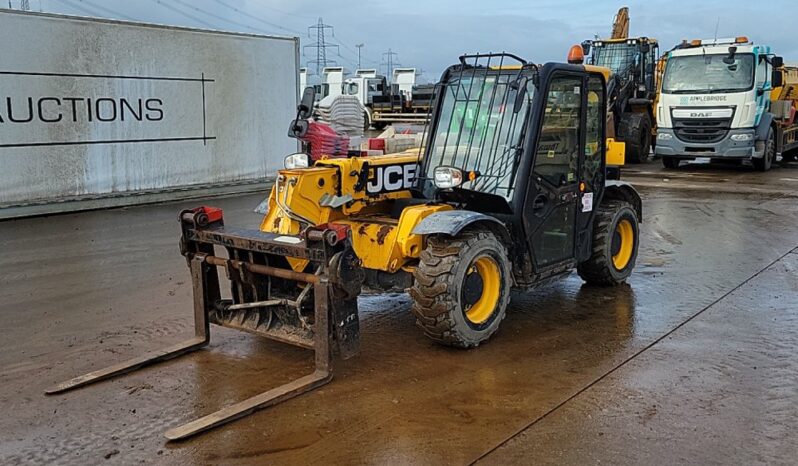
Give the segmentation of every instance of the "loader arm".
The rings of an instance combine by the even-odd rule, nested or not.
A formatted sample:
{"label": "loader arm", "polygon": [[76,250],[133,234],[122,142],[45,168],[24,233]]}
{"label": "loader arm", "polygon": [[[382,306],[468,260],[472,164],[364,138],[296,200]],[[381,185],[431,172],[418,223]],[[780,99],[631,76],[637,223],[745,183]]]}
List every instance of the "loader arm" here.
{"label": "loader arm", "polygon": [[[269,209],[260,226],[261,232],[297,235],[306,227],[329,223],[350,228],[352,248],[364,268],[389,273],[395,273],[414,264],[423,248],[423,235],[414,233],[415,226],[432,213],[453,209],[450,205],[413,198],[412,192],[419,164],[417,149],[406,153],[385,156],[330,159],[318,161],[313,167],[280,171],[268,202]],[[287,255],[291,268],[296,271],[304,271],[309,263],[306,259]]]}

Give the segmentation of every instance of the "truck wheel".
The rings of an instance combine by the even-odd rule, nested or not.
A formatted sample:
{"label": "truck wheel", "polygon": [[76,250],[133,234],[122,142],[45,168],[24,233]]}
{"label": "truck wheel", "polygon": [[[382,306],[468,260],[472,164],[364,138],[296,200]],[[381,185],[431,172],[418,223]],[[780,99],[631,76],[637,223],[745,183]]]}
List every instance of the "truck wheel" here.
{"label": "truck wheel", "polygon": [[364,110],[363,114],[364,124],[363,122],[363,127],[364,131],[368,131],[371,126],[370,120],[369,117],[368,112]]}
{"label": "truck wheel", "polygon": [[763,156],[762,158],[752,158],[751,161],[755,169],[762,172],[770,170],[775,159],[775,136],[772,126],[768,131],[767,138],[765,142],[765,146]]}
{"label": "truck wheel", "polygon": [[635,265],[639,243],[639,220],[636,212],[629,202],[613,200],[601,205],[598,209],[594,221],[591,258],[577,266],[577,272],[584,281],[590,284],[608,286],[623,283],[631,273]]}
{"label": "truck wheel", "polygon": [[420,256],[420,262],[414,273],[414,284],[409,292],[414,301],[411,310],[417,319],[416,323],[430,339],[445,345],[466,348],[475,347],[490,337],[497,329],[505,316],[511,285],[511,266],[504,246],[493,233],[483,230],[470,230],[456,237],[442,236],[428,237],[427,246]]}
{"label": "truck wheel", "polygon": [[663,165],[665,168],[672,169],[676,169],[679,167],[680,161],[678,158],[673,157],[663,156],[662,159]]}
{"label": "truck wheel", "polygon": [[648,114],[634,113],[627,113],[623,115],[619,124],[619,134],[625,143],[626,149],[625,156],[627,161],[631,163],[642,163],[647,161],[651,146],[651,122]]}

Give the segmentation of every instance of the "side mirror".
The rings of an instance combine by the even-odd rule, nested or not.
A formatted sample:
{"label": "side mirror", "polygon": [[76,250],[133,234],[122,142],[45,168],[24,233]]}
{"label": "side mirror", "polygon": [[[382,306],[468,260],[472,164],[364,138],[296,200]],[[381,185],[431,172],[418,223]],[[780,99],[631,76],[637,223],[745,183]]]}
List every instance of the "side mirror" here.
{"label": "side mirror", "polygon": [[513,113],[518,113],[522,109],[526,102],[528,79],[526,76],[522,76],[511,84],[511,87],[517,90],[513,108]]}
{"label": "side mirror", "polygon": [[288,132],[288,136],[290,137],[299,139],[305,137],[309,129],[309,122],[305,119],[296,119],[291,122]]}
{"label": "side mirror", "polygon": [[777,69],[773,69],[772,71],[771,80],[771,87],[774,88],[781,87],[784,85],[783,78],[783,74],[781,70]]}
{"label": "side mirror", "polygon": [[297,108],[297,117],[300,119],[305,119],[309,118],[312,114],[313,108],[315,101],[315,96],[316,90],[312,87],[306,87],[303,93],[301,101]]}
{"label": "side mirror", "polygon": [[771,60],[771,65],[775,68],[781,68],[784,64],[783,57],[779,56],[774,56]]}

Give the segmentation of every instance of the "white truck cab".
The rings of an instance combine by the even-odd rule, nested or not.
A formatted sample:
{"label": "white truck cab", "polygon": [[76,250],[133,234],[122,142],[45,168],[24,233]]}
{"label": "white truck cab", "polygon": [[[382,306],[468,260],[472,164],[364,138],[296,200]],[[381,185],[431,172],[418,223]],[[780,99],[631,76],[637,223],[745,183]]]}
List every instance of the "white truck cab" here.
{"label": "white truck cab", "polygon": [[[676,168],[680,160],[702,158],[749,160],[760,170],[765,164],[766,156],[775,146],[775,125],[770,111],[774,54],[768,46],[753,44],[743,37],[728,39],[706,40],[684,43],[668,53],[657,108],[657,135],[655,154],[663,158],[663,164],[669,168]],[[765,169],[770,167],[771,159]]]}

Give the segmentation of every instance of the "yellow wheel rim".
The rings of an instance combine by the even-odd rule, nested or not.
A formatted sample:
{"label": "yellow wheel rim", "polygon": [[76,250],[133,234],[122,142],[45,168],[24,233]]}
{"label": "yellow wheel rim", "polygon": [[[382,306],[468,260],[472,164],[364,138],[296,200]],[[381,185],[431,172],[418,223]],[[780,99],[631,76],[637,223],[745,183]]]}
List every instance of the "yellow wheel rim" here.
{"label": "yellow wheel rim", "polygon": [[623,219],[616,225],[615,237],[620,243],[616,254],[612,256],[613,265],[617,270],[621,270],[627,267],[632,257],[634,247],[635,237],[634,228],[629,220]]}
{"label": "yellow wheel rim", "polygon": [[481,324],[487,321],[495,311],[500,297],[501,277],[501,273],[497,262],[492,258],[488,256],[479,257],[473,264],[469,273],[478,273],[482,281],[482,292],[478,300],[469,308],[465,310],[466,317],[472,324]]}

